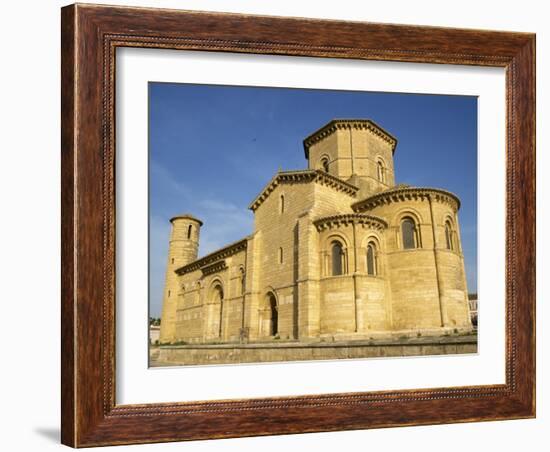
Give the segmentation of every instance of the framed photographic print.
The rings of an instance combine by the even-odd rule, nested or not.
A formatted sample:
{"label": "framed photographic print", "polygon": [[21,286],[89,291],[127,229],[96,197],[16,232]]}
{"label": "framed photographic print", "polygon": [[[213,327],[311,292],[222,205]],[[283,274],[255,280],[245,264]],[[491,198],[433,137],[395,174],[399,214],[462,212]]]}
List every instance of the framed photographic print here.
{"label": "framed photographic print", "polygon": [[[151,366],[179,364],[186,365],[437,354],[475,353],[477,349],[476,313],[468,305],[476,300],[476,134],[477,98],[472,96],[421,95],[302,89],[151,83],[149,94],[150,304],[152,331],[159,330],[159,338],[151,340]],[[455,187],[468,201],[442,189],[397,183],[396,156],[406,180],[437,181]],[[396,153],[398,140],[386,128],[403,130],[398,135],[409,134],[401,159]],[[459,205],[467,232],[462,242],[458,219]],[[301,141],[299,131],[315,127],[315,121],[323,124]],[[192,214],[176,214],[182,198]],[[364,116],[385,118],[385,129]],[[355,115],[353,119],[326,119],[340,114]],[[434,140],[435,129],[448,131]],[[293,169],[276,169],[277,162]],[[465,260],[471,273],[467,284]],[[239,237],[245,227],[252,233]],[[429,244],[435,237],[439,247]],[[258,194],[248,192],[256,185]]]}
{"label": "framed photographic print", "polygon": [[76,447],[522,418],[535,416],[535,125],[534,34],[86,5],[63,7],[62,12],[62,443]]}

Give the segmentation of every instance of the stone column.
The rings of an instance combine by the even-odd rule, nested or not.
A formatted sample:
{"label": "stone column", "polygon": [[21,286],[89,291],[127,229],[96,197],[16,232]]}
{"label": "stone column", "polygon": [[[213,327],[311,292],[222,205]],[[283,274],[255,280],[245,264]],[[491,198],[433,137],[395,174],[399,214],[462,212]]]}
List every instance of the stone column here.
{"label": "stone column", "polygon": [[295,285],[295,290],[297,294],[294,298],[294,302],[299,304],[294,308],[297,315],[297,335],[300,340],[307,340],[319,337],[320,323],[320,305],[319,288],[320,268],[318,244],[318,234],[307,212],[299,217],[296,226],[296,257],[298,261],[296,266],[297,270]]}
{"label": "stone column", "polygon": [[431,224],[433,240],[433,249],[434,255],[435,269],[437,281],[437,289],[439,301],[440,308],[441,326],[444,327],[448,325],[448,319],[447,310],[446,306],[445,301],[442,295],[442,287],[441,274],[439,260],[438,242],[437,238],[435,218],[433,208],[433,203],[432,196],[428,196],[430,210]]}
{"label": "stone column", "polygon": [[259,310],[260,306],[259,299],[260,295],[261,267],[261,250],[262,234],[259,230],[253,236],[248,239],[247,249],[245,277],[246,279],[244,301],[243,324],[245,329],[248,333],[248,340],[253,341],[259,338],[260,330],[260,325]]}

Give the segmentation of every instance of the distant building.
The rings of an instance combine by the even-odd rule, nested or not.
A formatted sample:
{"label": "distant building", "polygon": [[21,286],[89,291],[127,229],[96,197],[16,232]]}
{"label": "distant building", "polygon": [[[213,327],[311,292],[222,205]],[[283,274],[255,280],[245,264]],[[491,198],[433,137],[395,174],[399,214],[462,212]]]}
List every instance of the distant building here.
{"label": "distant building", "polygon": [[159,343],[160,339],[160,329],[161,329],[160,325],[149,325],[149,342],[154,345]]}
{"label": "distant building", "polygon": [[442,189],[395,184],[393,157],[398,140],[370,120],[332,120],[303,141],[308,169],[277,172],[249,206],[255,216],[254,233],[197,260],[201,221],[190,214],[175,215],[172,222],[164,295],[160,342],[202,344],[281,341],[366,340],[373,334],[394,334],[398,332],[441,334],[472,331],[458,216],[460,202],[456,195]]}
{"label": "distant building", "polygon": [[470,313],[472,325],[477,328],[478,322],[478,297],[477,293],[473,293],[475,294],[469,294],[468,296]]}

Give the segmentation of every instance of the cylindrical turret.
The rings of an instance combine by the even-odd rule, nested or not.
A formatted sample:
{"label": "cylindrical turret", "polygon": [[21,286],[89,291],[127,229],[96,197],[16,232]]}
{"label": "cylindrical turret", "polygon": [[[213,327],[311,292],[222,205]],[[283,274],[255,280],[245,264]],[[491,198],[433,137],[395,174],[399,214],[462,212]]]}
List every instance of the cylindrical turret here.
{"label": "cylindrical turret", "polygon": [[163,305],[161,321],[160,338],[160,343],[169,343],[176,341],[176,323],[177,297],[179,290],[176,271],[179,268],[192,262],[197,259],[200,233],[201,221],[190,214],[182,214],[174,217],[170,220],[172,227],[171,231],[164,291],[163,298]]}
{"label": "cylindrical turret", "polygon": [[197,259],[200,233],[200,228],[203,222],[189,214],[183,214],[174,217],[170,220],[172,226],[169,251],[168,255],[169,259],[169,265],[175,265],[174,270],[191,262]]}

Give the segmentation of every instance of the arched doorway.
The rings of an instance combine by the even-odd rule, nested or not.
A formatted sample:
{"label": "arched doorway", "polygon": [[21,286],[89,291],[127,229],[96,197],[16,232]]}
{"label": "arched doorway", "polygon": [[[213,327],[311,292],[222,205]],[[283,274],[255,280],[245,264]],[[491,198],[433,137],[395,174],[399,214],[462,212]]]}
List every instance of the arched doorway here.
{"label": "arched doorway", "polygon": [[223,314],[224,294],[222,285],[219,283],[213,286],[210,290],[207,308],[207,321],[206,330],[208,339],[221,339],[223,332]]}
{"label": "arched doorway", "polygon": [[279,318],[277,298],[273,292],[269,291],[266,294],[261,304],[261,307],[259,311],[259,333],[261,337],[268,338],[273,337],[279,334]]}
{"label": "arched doorway", "polygon": [[278,314],[277,301],[273,293],[271,292],[267,294],[268,305],[270,318],[270,326],[269,328],[270,332],[270,336],[276,336],[278,333]]}

